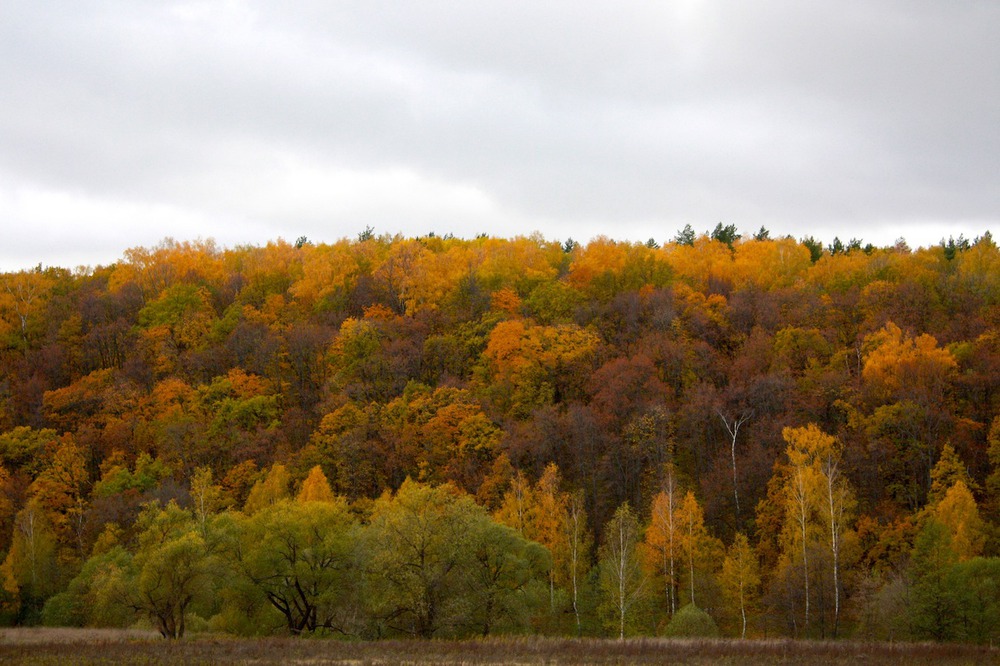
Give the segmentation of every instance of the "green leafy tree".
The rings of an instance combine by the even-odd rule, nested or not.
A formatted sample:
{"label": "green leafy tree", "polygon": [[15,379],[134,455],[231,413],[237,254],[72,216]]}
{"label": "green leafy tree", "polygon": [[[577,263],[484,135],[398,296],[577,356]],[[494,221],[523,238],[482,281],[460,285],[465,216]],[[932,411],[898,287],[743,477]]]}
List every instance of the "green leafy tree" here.
{"label": "green leafy tree", "polygon": [[940,641],[955,638],[959,606],[958,591],[950,585],[949,572],[958,559],[952,547],[949,529],[934,517],[927,521],[915,540],[910,569],[912,584],[912,622],[918,637]]}
{"label": "green leafy tree", "polygon": [[131,565],[132,555],[119,545],[115,545],[106,550],[92,555],[84,564],[81,570],[72,580],[64,591],[50,598],[43,607],[42,622],[49,626],[76,626],[127,627],[135,621],[134,613],[122,601],[125,596],[123,571]]}
{"label": "green leafy tree", "polygon": [[238,543],[235,554],[235,569],[259,592],[259,598],[274,608],[284,620],[287,630],[294,635],[326,630],[349,634],[357,630],[352,624],[351,600],[356,597],[355,543],[358,537],[358,527],[342,497],[324,501],[298,501],[284,500],[262,508],[238,523]]}
{"label": "green leafy tree", "polygon": [[552,566],[549,552],[540,544],[526,540],[513,529],[496,523],[484,515],[474,521],[470,534],[471,558],[465,576],[468,628],[484,636],[500,632],[521,632],[529,629],[531,620],[545,603],[545,580]]}
{"label": "green leafy tree", "polygon": [[978,557],[954,565],[948,573],[948,587],[957,594],[957,627],[959,637],[963,640],[983,644],[995,644],[1000,638],[1000,558],[984,558]]}
{"label": "green leafy tree", "polygon": [[474,550],[469,536],[475,533],[474,526],[485,518],[485,511],[466,496],[448,485],[434,487],[407,479],[395,494],[386,493],[375,502],[370,523],[365,533],[364,547],[367,573],[366,599],[373,618],[379,626],[392,633],[428,638],[443,634],[459,634],[466,618],[465,579]]}
{"label": "green leafy tree", "polygon": [[152,622],[164,638],[177,639],[184,635],[189,612],[193,604],[211,596],[219,571],[218,555],[203,536],[193,515],[172,502],[162,509],[156,504],[147,505],[138,522],[140,529],[136,551],[122,573],[123,581],[108,582],[122,591],[122,601],[125,606]]}

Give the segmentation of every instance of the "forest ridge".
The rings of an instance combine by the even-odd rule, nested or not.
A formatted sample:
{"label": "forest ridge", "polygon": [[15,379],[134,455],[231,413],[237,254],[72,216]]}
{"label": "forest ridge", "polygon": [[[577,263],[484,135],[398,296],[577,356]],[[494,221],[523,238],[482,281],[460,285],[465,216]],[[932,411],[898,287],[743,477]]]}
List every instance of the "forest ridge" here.
{"label": "forest ridge", "polygon": [[212,242],[174,242],[128,250],[117,264],[89,269],[42,268],[0,275],[0,620],[9,624],[129,625],[141,618],[172,638],[191,627],[238,633],[328,633],[353,637],[482,635],[494,633],[843,636],[992,642],[1000,637],[1000,251],[989,234],[919,249],[769,237],[765,229],[746,239],[723,225],[699,237],[688,227],[664,245],[597,238],[585,244],[518,238],[388,237],[366,231],[331,244],[300,241],[220,249]]}

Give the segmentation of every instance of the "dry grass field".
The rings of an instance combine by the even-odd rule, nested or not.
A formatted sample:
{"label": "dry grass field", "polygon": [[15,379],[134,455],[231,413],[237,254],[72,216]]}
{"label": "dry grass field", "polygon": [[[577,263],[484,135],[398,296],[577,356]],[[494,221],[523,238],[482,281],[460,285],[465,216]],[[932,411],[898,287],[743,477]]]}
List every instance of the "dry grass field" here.
{"label": "dry grass field", "polygon": [[786,665],[868,664],[882,666],[898,666],[1000,664],[1000,650],[980,647],[930,644],[881,644],[776,640],[767,641],[638,639],[625,641],[530,638],[471,641],[405,641],[353,642],[313,639],[245,639],[199,636],[175,642],[161,640],[150,632],[130,631],[63,629],[0,629],[0,664],[144,664],[342,664],[361,665],[394,664],[682,664],[696,666],[741,664]]}

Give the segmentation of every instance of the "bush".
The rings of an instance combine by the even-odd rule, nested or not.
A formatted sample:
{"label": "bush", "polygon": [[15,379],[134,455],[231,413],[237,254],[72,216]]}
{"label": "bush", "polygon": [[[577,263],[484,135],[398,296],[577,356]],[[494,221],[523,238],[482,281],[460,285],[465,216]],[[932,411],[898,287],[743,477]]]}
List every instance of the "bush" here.
{"label": "bush", "polygon": [[680,608],[665,628],[663,633],[665,637],[694,637],[713,638],[721,636],[718,626],[708,613],[691,603]]}
{"label": "bush", "polygon": [[74,626],[84,626],[84,612],[81,606],[81,599],[70,592],[62,592],[51,597],[45,602],[41,614],[42,625],[49,627]]}

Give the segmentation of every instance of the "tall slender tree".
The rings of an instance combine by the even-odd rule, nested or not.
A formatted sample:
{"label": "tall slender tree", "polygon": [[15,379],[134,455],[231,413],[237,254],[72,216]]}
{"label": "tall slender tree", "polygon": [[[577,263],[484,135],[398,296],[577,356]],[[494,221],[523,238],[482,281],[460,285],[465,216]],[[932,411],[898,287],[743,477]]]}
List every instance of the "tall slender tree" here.
{"label": "tall slender tree", "polygon": [[646,578],[642,570],[637,550],[639,538],[639,527],[637,518],[627,502],[619,507],[605,528],[605,540],[601,550],[599,566],[601,588],[614,625],[618,630],[619,639],[623,640],[637,603],[642,599],[646,588]]}

